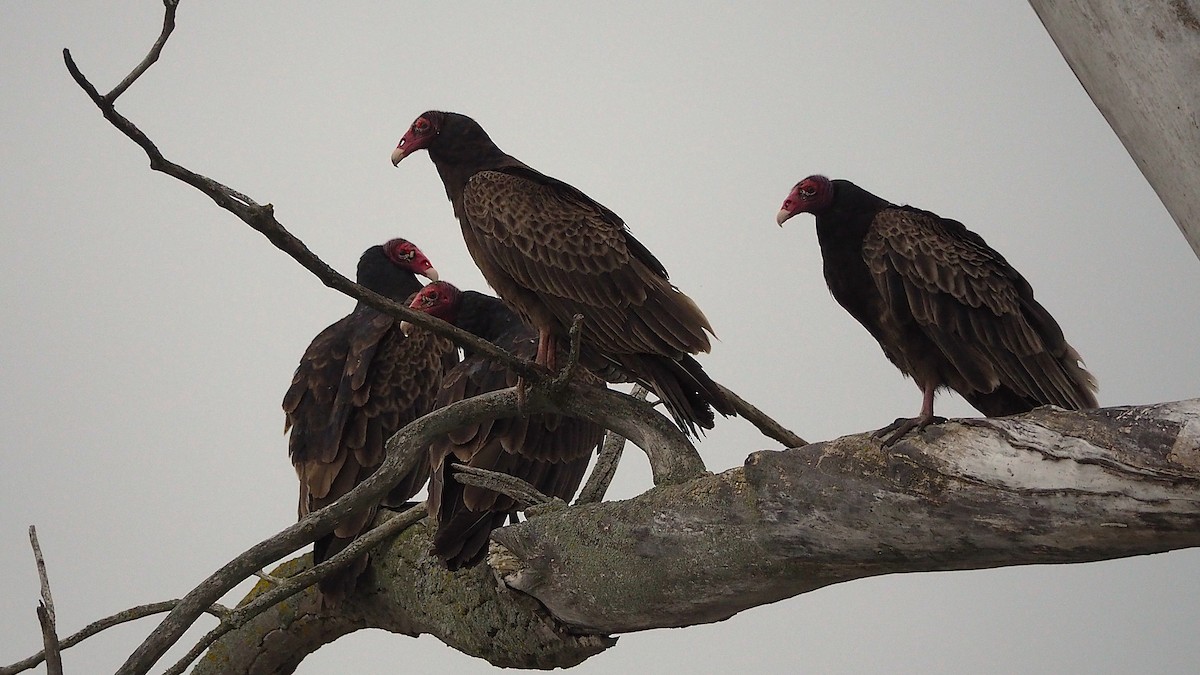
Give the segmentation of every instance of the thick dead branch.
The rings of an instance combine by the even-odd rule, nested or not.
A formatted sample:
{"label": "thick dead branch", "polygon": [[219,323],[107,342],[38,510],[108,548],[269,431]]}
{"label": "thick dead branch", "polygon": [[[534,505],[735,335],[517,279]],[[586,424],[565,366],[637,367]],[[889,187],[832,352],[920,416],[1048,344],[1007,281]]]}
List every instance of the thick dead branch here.
{"label": "thick dead branch", "polygon": [[[285,600],[308,589],[326,575],[349,564],[357,557],[423,519],[427,513],[423,503],[398,514],[387,513],[377,519],[378,525],[356,539],[343,550],[315,567],[311,566],[301,570],[289,569],[289,563],[280,566],[280,570],[290,570],[286,577],[275,574],[259,574],[263,580],[237,608],[221,617],[220,624],[197,642],[189,652],[166,671],[163,675],[179,675],[208,648],[222,636],[241,627]],[[246,663],[254,663],[253,658]]]}
{"label": "thick dead branch", "polygon": [[1125,0],[1029,0],[1034,10],[1089,96],[1111,126],[1189,242],[1195,255],[1200,256],[1200,89],[1196,84],[1200,79],[1200,5],[1193,0],[1142,3]]}
{"label": "thick dead branch", "polygon": [[[615,432],[609,431],[606,435],[587,482],[580,491],[576,500],[577,504],[597,502],[602,500],[614,477],[626,443],[626,438]],[[635,384],[630,395],[640,400],[645,400],[648,394],[648,389],[639,384]]]}
{"label": "thick dead branch", "polygon": [[[467,424],[517,414],[517,396],[514,388],[486,394],[442,408],[411,423],[389,440],[386,460],[373,475],[335,503],[302,519],[297,523],[239,555],[187,594],[122,667],[119,673],[145,673],[199,616],[203,609],[264,566],[300,548],[332,529],[336,524],[371,501],[380,499],[402,474],[407,472],[433,438]],[[525,410],[530,414],[545,412],[587,411],[585,417],[617,429],[644,444],[659,484],[679,483],[704,471],[697,456],[677,453],[677,428],[660,415],[630,414],[628,405],[647,405],[625,395],[609,396],[615,392],[569,382],[565,390],[550,397],[540,385],[529,389]]]}
{"label": "thick dead branch", "polygon": [[499,530],[493,536],[520,560],[522,568],[504,576],[508,584],[539,599],[554,615],[584,631],[602,634],[720,621],[742,610],[836,583],[880,574],[1103,560],[1200,545],[1200,399],[1185,402],[1074,413],[1045,408],[1019,417],[941,425],[885,451],[867,434],[780,452],[757,452],[742,467],[675,486],[657,488],[633,500],[567,509]]}
{"label": "thick dead branch", "polygon": [[[323,624],[314,618],[296,621],[295,609],[262,621],[261,633],[237,631],[228,640],[253,645],[271,632],[267,649],[283,660],[295,649],[305,653],[357,627],[378,627],[408,634],[432,633],[456,648],[500,665],[546,668],[567,667],[610,644],[580,638],[722,620],[745,609],[842,582],[880,574],[1103,560],[1200,545],[1200,399],[1176,403],[1072,413],[1050,408],[1011,418],[952,422],[935,426],[886,450],[868,432],[790,450],[754,452],[743,467],[652,490],[633,499],[555,509],[496,531],[493,537],[510,550],[496,570],[507,584],[528,594],[506,592],[486,566],[451,574],[427,556],[429,528],[416,525],[375,553],[365,593],[333,620],[337,635],[311,636]],[[229,659],[227,668],[195,672],[249,672],[246,660]],[[484,639],[490,626],[505,638],[493,646]],[[268,673],[278,662],[260,659],[254,665]],[[261,653],[245,647],[243,659]]]}
{"label": "thick dead branch", "polygon": [[[570,667],[616,643],[614,639],[596,636],[573,635],[530,597],[506,589],[485,564],[458,572],[448,572],[437,559],[428,555],[431,531],[425,523],[409,528],[374,552],[368,574],[362,578],[354,593],[336,608],[322,608],[315,590],[310,588],[287,603],[279,604],[217,642],[193,669],[192,675],[224,675],[291,672],[306,655],[346,634],[364,628],[377,628],[409,636],[431,633],[455,649],[505,667],[536,668]],[[310,568],[311,555],[284,563],[274,574],[285,576]],[[252,602],[261,589],[257,588],[242,603]]]}

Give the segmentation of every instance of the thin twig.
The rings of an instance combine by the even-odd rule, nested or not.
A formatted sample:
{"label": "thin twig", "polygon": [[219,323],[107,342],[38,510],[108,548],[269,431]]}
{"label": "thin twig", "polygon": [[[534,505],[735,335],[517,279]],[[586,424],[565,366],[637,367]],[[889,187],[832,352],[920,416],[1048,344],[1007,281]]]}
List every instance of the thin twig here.
{"label": "thin twig", "polygon": [[786,447],[791,448],[806,446],[808,442],[776,421],[723,385],[717,383],[717,385],[733,406],[738,415],[751,422],[762,434],[779,442]]}
{"label": "thin twig", "polygon": [[567,362],[552,380],[550,385],[553,390],[561,389],[565,384],[573,379],[578,369],[581,350],[581,340],[584,318],[583,314],[575,314],[568,333],[569,339],[569,348]]}
{"label": "thin twig", "polygon": [[283,581],[279,578],[269,574],[262,570],[254,571],[254,576],[258,578],[271,584],[278,585]]}
{"label": "thin twig", "polygon": [[211,198],[219,206],[230,212],[264,236],[274,245],[311,272],[326,286],[363,302],[387,314],[401,318],[496,360],[529,382],[540,382],[551,375],[546,369],[530,361],[519,358],[487,341],[423,312],[418,312],[355,283],[322,261],[300,240],[283,227],[274,216],[272,204],[260,205],[249,197],[212,179],[194,172],[165,158],[151,140],[129,120],[123,116],[101,95],[79,70],[68,50],[64,48],[64,60],[71,75],[112,125],[140,146],[150,159],[152,169],[166,174],[192,186]]}
{"label": "thin twig", "polygon": [[[627,439],[618,433],[610,430],[606,435],[589,478],[584,487],[580,491],[575,503],[580,504],[596,503],[603,499],[614,477],[624,450]],[[641,400],[645,400],[648,394],[648,389],[640,384],[635,384],[632,389],[630,395]]]}
{"label": "thin twig", "polygon": [[451,475],[460,484],[483,488],[503,494],[515,500],[522,509],[537,505],[550,503],[554,500],[540,491],[522,479],[505,473],[492,471],[462,464],[455,464]]}
{"label": "thin twig", "polygon": [[251,601],[233,610],[217,626],[202,637],[186,655],[165,671],[163,675],[179,675],[213,643],[227,633],[243,626],[251,620],[286,599],[305,590],[329,574],[349,564],[362,554],[369,551],[418,522],[426,516],[425,504],[418,504],[380,523],[353,541],[343,550],[321,563],[287,578],[269,577],[277,582],[273,587],[257,596]]}
{"label": "thin twig", "polygon": [[176,8],[179,0],[164,0],[165,11],[162,32],[150,51],[140,64],[120,83],[103,98],[111,104],[153,64],[157,61],[168,37],[174,29]]}
{"label": "thin twig", "polygon": [[[68,649],[103,631],[118,625],[157,614],[168,612],[178,604],[179,600],[169,600],[133,607],[95,621],[68,637],[60,641],[59,646],[60,650]],[[0,668],[0,675],[14,675],[33,668],[45,661],[45,651],[40,651],[23,660]],[[218,604],[215,604],[206,611],[219,619],[228,614],[230,610]]]}
{"label": "thin twig", "polygon": [[41,598],[36,611],[39,621],[43,638],[44,652],[48,675],[62,675],[63,669],[61,658],[59,641],[56,631],[56,615],[43,554],[38,540],[35,526],[31,525],[29,529],[29,536],[34,555],[40,583],[40,592]]}

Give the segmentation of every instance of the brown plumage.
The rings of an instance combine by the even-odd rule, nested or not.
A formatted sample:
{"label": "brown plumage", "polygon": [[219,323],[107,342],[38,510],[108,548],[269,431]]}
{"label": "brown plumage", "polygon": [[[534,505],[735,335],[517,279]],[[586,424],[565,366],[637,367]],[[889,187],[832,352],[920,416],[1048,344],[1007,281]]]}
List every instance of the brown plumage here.
{"label": "brown plumage", "polygon": [[575,314],[584,315],[582,363],[611,381],[639,381],[655,391],[683,430],[696,434],[696,427],[712,428],[715,409],[725,415],[733,414],[733,407],[691,354],[710,351],[711,325],[694,302],[670,283],[664,266],[632,236],[619,216],[572,186],[538,172],[500,150],[474,120],[461,114],[431,111],[417,118],[392,155],[394,164],[418,149],[427,149],[441,177],[461,226],[467,249],[496,293],[539,331],[538,362],[553,367],[556,340],[566,336]]}
{"label": "brown plumage", "polygon": [[[372,474],[385,458],[385,442],[399,429],[431,409],[444,373],[457,362],[457,349],[450,341],[417,329],[406,337],[399,327],[400,321],[359,302],[352,313],[323,330],[313,340],[301,360],[282,403],[286,418],[285,432],[290,428],[289,453],[300,482],[299,513],[301,517],[334,502]],[[369,249],[360,258],[357,277],[361,285],[402,303],[422,287],[415,274],[436,280],[438,276],[423,253],[408,241],[397,239]],[[334,532],[314,542],[314,560],[319,563],[337,553],[370,526],[377,509],[378,503],[340,523]],[[347,567],[319,581],[323,598],[334,603],[350,591],[369,561],[365,555]],[[423,461],[391,490],[385,503],[401,503],[413,496],[428,479],[428,464]]]}
{"label": "brown plumage", "polygon": [[[429,492],[429,513],[438,526],[433,539],[433,552],[452,570],[478,563],[486,555],[490,532],[518,509],[511,498],[487,489],[461,485],[450,475],[455,465],[462,464],[517,476],[547,495],[570,501],[582,480],[594,449],[603,440],[604,428],[582,419],[545,414],[491,420],[457,429],[430,445],[430,460],[432,467]],[[434,315],[521,357],[532,358],[537,350],[538,334],[497,298],[470,291],[461,291],[446,282],[434,282],[425,287],[412,299],[410,307]],[[440,407],[487,392],[516,386],[516,378],[508,369],[486,357],[467,351],[465,360],[446,375],[435,406]],[[584,369],[580,376],[596,386],[604,386],[603,381]]]}
{"label": "brown plumage", "polygon": [[960,223],[917,208],[892,204],[847,181],[812,175],[794,186],[777,217],[779,225],[798,212],[814,213],[827,283],[835,299],[877,339],[888,358],[923,390],[922,414],[913,420],[901,419],[884,430],[892,444],[910,430],[934,422],[933,397],[939,387],[951,387],[987,417],[1017,414],[1049,403],[1069,410],[1096,407],[1096,380],[1083,367],[1078,352],[1067,343],[1056,320],[1036,301],[1030,284],[997,252]]}

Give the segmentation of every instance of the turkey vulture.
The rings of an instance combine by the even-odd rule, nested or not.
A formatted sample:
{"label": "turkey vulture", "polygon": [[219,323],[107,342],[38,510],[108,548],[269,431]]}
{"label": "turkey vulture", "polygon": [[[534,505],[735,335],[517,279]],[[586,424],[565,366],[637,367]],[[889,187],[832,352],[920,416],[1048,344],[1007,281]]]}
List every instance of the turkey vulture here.
{"label": "turkey vulture", "polygon": [[392,154],[393,165],[417,150],[426,149],[438,171],[461,227],[467,248],[486,279],[502,299],[540,333],[536,361],[553,369],[556,340],[566,336],[576,313],[586,317],[581,339],[583,364],[610,381],[637,381],[656,391],[681,429],[696,436],[696,427],[713,428],[715,409],[725,415],[735,414],[730,403],[691,355],[710,350],[711,325],[695,303],[670,283],[663,264],[631,235],[621,218],[574,187],[539,172],[500,150],[476,121],[458,113],[429,111],[416,118]]}
{"label": "turkey vulture", "polygon": [[960,222],[909,206],[897,206],[849,182],[813,175],[796,184],[777,215],[778,225],[802,211],[814,214],[826,281],[834,298],[879,342],[887,357],[922,389],[923,401],[919,418],[898,420],[878,433],[891,445],[910,431],[940,420],[932,412],[936,389],[951,387],[987,417],[1017,414],[1048,403],[1067,409],[1096,408],[1096,380],[1083,367],[1078,352],[1067,343],[1057,322],[1035,299],[1029,283],[999,254]]}
{"label": "turkey vulture", "polygon": [[[432,551],[452,570],[474,565],[486,555],[490,531],[501,526],[517,510],[512,498],[483,488],[462,485],[449,475],[456,463],[506,473],[522,479],[549,496],[571,500],[585,473],[593,450],[603,439],[605,428],[585,420],[550,414],[540,414],[493,420],[460,428],[430,444],[430,462],[432,466],[428,501],[430,516],[437,522]],[[436,316],[525,359],[536,356],[539,335],[497,298],[471,291],[460,291],[449,283],[439,281],[426,286],[411,300],[411,308]],[[444,377],[435,408],[478,395],[516,385],[516,378],[509,370],[485,356],[465,348],[466,358]],[[584,369],[580,375],[596,386],[604,386],[602,380]]]}
{"label": "turkey vulture", "polygon": [[[457,350],[451,341],[417,329],[405,337],[399,320],[359,302],[352,313],[323,330],[313,340],[303,356],[283,401],[285,432],[290,428],[289,453],[300,482],[299,511],[300,517],[334,502],[372,474],[385,458],[385,442],[404,425],[431,410],[444,373],[457,362]],[[356,276],[361,285],[401,303],[423,287],[416,274],[435,280],[439,277],[424,254],[413,244],[400,238],[366,249],[359,262]],[[373,505],[339,524],[335,530],[314,543],[314,560],[317,564],[336,554],[371,525],[378,505]],[[367,555],[317,583],[324,599],[335,603],[354,588],[355,581],[368,564]],[[428,477],[428,463],[422,461],[390,491],[386,503],[401,503],[417,493]]]}

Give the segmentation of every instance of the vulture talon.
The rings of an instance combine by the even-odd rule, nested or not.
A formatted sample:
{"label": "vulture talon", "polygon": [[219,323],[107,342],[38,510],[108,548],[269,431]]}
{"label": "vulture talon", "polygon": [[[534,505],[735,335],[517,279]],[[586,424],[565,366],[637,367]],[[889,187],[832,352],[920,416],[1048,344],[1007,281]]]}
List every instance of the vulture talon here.
{"label": "vulture talon", "polygon": [[927,427],[934,424],[941,424],[947,421],[945,417],[935,416],[924,417],[920,416],[915,418],[898,418],[892,423],[878,430],[871,435],[875,438],[884,438],[882,447],[888,448],[893,446],[911,432],[918,433]]}

